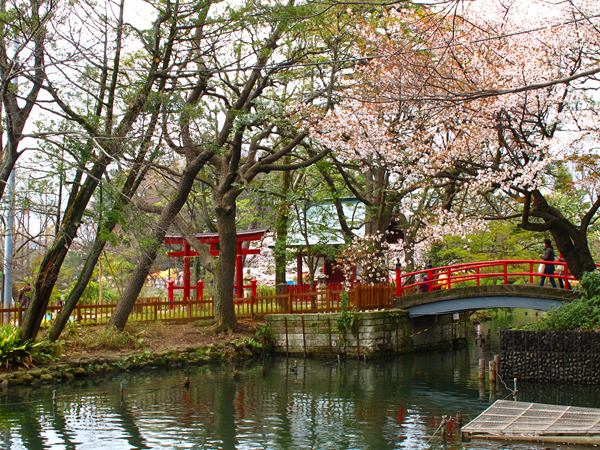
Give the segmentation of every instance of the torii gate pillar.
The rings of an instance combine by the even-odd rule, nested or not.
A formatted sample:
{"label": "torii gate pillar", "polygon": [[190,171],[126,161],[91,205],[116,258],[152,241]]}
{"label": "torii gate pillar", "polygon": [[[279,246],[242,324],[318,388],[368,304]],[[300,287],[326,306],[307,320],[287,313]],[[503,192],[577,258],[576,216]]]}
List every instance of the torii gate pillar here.
{"label": "torii gate pillar", "polygon": [[[243,297],[243,256],[251,254],[260,254],[260,249],[243,249],[243,242],[247,242],[260,240],[268,230],[267,228],[237,232],[237,247],[236,264],[235,283],[236,297],[239,298]],[[183,257],[183,280],[184,300],[189,299],[191,288],[190,282],[191,276],[191,265],[190,258],[198,255],[198,253],[192,250],[190,244],[181,236],[165,236],[165,244],[169,245],[173,244],[178,245],[183,245],[183,251],[168,252],[167,257]],[[210,253],[214,256],[219,256],[219,251],[217,248],[219,241],[218,233],[204,233],[195,235],[201,243],[210,245]]]}

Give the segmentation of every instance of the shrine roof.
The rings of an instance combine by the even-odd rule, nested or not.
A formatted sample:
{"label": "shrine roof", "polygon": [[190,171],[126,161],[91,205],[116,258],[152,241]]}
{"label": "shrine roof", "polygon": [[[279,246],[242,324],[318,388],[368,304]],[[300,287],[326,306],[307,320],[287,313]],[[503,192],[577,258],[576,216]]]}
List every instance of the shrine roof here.
{"label": "shrine roof", "polygon": [[[260,240],[269,229],[267,228],[257,228],[259,229],[247,230],[237,230],[237,241],[240,242]],[[210,244],[219,242],[219,235],[216,231],[211,233],[200,233],[195,235],[200,242]],[[167,235],[164,240],[165,244],[169,245],[174,244],[185,244],[186,242],[185,238],[181,235]]]}

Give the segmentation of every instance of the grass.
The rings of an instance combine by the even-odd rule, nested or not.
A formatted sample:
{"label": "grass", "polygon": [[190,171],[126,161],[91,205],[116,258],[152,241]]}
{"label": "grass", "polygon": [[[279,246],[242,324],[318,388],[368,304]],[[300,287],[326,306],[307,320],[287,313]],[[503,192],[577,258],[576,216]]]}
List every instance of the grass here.
{"label": "grass", "polygon": [[126,330],[120,331],[114,328],[107,328],[104,326],[80,326],[73,322],[70,322],[63,332],[59,341],[59,345],[66,348],[74,348],[91,351],[104,350],[136,349],[144,347],[145,338],[156,336],[161,336],[165,334],[166,326],[163,322],[143,322],[129,321]]}

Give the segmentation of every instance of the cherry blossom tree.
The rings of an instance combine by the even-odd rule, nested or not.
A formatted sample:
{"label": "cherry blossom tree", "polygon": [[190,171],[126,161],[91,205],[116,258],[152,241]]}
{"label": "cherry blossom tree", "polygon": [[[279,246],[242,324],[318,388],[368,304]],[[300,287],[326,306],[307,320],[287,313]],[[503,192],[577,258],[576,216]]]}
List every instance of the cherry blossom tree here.
{"label": "cherry blossom tree", "polygon": [[575,218],[567,217],[547,201],[553,186],[551,165],[563,161],[595,169],[595,161],[579,148],[598,134],[590,89],[595,79],[599,41],[597,7],[593,2],[474,2],[464,3],[463,9],[450,16],[432,9],[390,11],[384,28],[375,28],[364,23],[355,55],[368,63],[358,67],[360,73],[347,81],[346,102],[313,127],[312,134],[323,144],[336,149],[340,158],[368,166],[380,165],[395,173],[405,187],[420,190],[433,186],[446,190],[444,210],[455,209],[462,219],[445,223],[444,232],[464,233],[465,217],[518,219],[524,229],[551,233],[575,276],[594,268],[585,234],[600,205],[600,197],[590,198],[590,207]]}

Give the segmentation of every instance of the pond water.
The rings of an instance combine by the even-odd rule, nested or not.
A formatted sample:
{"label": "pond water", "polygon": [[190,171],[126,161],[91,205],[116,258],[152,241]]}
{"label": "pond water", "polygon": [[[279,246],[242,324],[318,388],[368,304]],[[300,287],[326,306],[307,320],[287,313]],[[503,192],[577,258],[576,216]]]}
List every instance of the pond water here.
{"label": "pond water", "polygon": [[[443,415],[455,417],[461,410],[465,423],[479,414],[496,398],[512,397],[510,391],[502,387],[492,393],[488,386],[480,387],[477,372],[478,359],[490,360],[497,352],[497,329],[508,324],[502,319],[483,324],[480,330],[486,337],[488,328],[494,331],[482,346],[472,341],[467,348],[453,351],[415,354],[375,361],[349,360],[339,362],[316,359],[276,358],[219,365],[125,373],[109,377],[74,382],[67,384],[0,390],[0,449],[190,449],[289,449],[304,448],[327,449],[413,449],[432,448],[469,449],[509,449],[584,448],[588,447],[522,444],[477,440],[462,444],[456,425],[451,428],[445,441],[439,428]],[[519,384],[519,400],[595,407],[600,405],[599,387],[531,384]],[[239,380],[233,379],[233,370],[239,371]],[[187,376],[190,382],[189,388],[183,385]],[[121,381],[124,387],[123,399],[120,393]],[[52,399],[54,389],[56,393],[55,406]]]}

